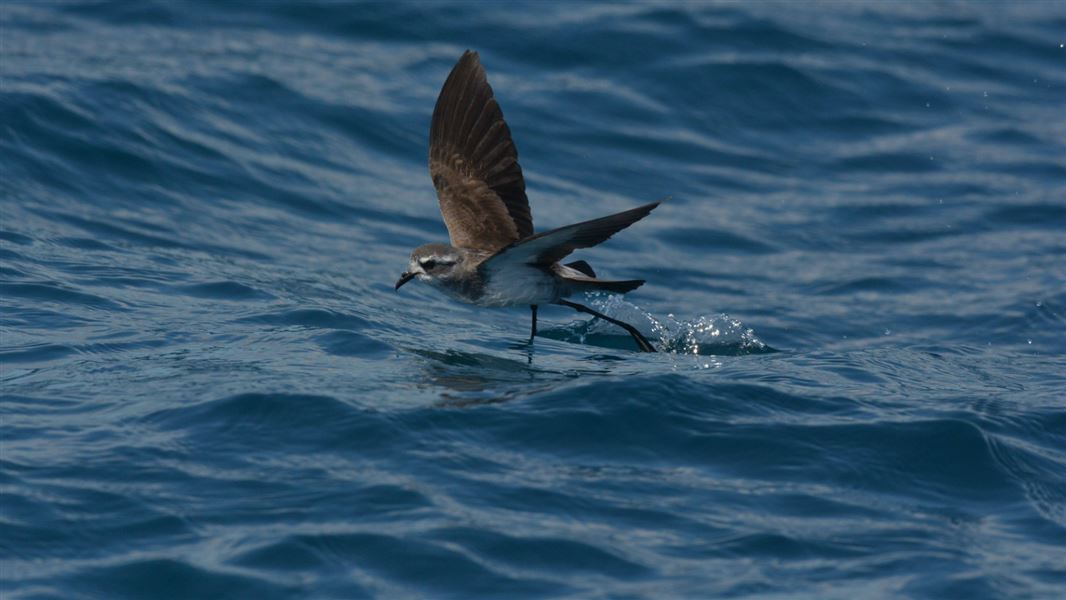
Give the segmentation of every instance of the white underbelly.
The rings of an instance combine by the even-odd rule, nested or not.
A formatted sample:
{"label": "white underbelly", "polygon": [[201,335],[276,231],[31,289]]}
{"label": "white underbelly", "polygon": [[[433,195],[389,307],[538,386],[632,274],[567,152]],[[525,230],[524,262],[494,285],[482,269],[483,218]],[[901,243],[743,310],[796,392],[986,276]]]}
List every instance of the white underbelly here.
{"label": "white underbelly", "polygon": [[518,265],[492,272],[486,283],[481,295],[474,303],[478,305],[495,307],[516,306],[551,303],[559,299],[559,289],[556,278],[538,268],[524,265]]}

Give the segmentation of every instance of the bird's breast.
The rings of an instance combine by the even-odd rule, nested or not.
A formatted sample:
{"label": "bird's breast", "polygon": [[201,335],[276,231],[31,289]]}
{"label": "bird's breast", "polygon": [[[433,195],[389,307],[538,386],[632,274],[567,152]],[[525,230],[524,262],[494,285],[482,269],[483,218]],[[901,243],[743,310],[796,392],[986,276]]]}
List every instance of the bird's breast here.
{"label": "bird's breast", "polygon": [[481,306],[505,307],[552,303],[560,298],[560,288],[558,278],[545,270],[531,265],[514,265],[504,269],[494,270],[484,279],[481,294],[474,303]]}

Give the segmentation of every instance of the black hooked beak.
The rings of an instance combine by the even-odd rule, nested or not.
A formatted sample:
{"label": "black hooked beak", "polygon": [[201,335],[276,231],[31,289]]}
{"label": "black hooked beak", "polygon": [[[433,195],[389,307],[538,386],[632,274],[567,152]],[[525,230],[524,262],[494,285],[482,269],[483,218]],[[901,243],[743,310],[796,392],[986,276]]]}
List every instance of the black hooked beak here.
{"label": "black hooked beak", "polygon": [[414,273],[406,272],[401,275],[400,279],[396,282],[395,286],[395,290],[399,290],[399,288],[409,281],[415,277]]}

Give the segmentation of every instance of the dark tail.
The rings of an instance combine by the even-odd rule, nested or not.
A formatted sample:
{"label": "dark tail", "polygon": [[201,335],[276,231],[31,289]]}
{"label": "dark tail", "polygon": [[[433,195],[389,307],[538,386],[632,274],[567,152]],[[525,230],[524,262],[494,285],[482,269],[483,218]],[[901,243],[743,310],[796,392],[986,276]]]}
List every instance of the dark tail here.
{"label": "dark tail", "polygon": [[576,270],[589,277],[595,278],[596,276],[594,271],[590,265],[586,261],[582,260],[578,260],[567,264],[565,266],[572,268]]}
{"label": "dark tail", "polygon": [[645,283],[645,280],[584,280],[579,282],[575,281],[575,287],[583,291],[605,291],[623,294],[629,292],[638,288]]}

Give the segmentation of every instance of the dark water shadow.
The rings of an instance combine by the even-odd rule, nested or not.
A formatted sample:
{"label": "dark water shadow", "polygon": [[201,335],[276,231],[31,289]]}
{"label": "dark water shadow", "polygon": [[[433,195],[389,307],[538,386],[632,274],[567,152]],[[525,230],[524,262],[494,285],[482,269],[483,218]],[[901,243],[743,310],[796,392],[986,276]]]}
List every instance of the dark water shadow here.
{"label": "dark water shadow", "polygon": [[502,357],[490,354],[449,350],[440,351],[408,348],[408,350],[424,360],[419,378],[426,387],[438,388],[441,392],[437,406],[454,407],[499,403],[522,398],[553,389],[562,383],[584,376],[609,374],[610,370],[598,369],[564,370],[538,366],[551,362],[552,356],[546,352],[543,361],[536,361],[536,342],[530,344],[512,345],[511,349],[525,354],[525,360]]}

